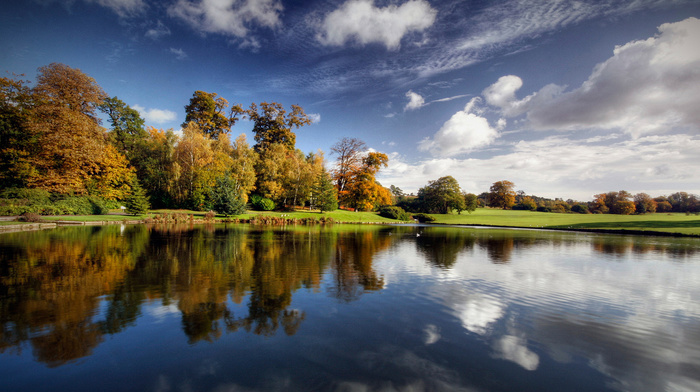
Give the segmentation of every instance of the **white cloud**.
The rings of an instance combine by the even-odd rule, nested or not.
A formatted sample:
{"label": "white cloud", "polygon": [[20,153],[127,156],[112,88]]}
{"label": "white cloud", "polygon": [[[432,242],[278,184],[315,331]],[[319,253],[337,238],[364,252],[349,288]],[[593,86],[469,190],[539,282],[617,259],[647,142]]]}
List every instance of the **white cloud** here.
{"label": "white cloud", "polygon": [[143,13],[147,7],[145,2],[142,0],[84,0],[85,2],[90,3],[95,3],[99,5],[110,9],[114,12],[121,17],[129,17],[139,15]]}
{"label": "white cloud", "polygon": [[132,108],[138,111],[142,117],[146,120],[147,123],[153,123],[160,124],[170,122],[175,120],[177,116],[175,112],[167,110],[157,109],[147,109],[139,105],[133,105]]}
{"label": "white cloud", "polygon": [[425,105],[425,101],[423,97],[420,95],[410,90],[405,94],[408,99],[409,97],[409,101],[404,108],[404,111],[413,110],[415,110],[420,108]]}
{"label": "white cloud", "polygon": [[275,28],[281,25],[280,15],[283,10],[282,3],[278,0],[179,0],[168,9],[168,15],[181,19],[195,29],[203,33],[214,33],[234,36],[240,38],[246,37],[252,24],[270,28]]}
{"label": "white cloud", "polygon": [[321,114],[317,113],[309,113],[308,116],[311,120],[313,124],[317,124],[321,122]]}
{"label": "white cloud", "polygon": [[324,45],[335,46],[342,46],[347,42],[353,40],[362,45],[373,43],[383,44],[390,50],[398,50],[403,37],[412,32],[421,32],[432,26],[436,18],[437,12],[426,0],[410,0],[398,6],[393,4],[383,8],[376,7],[373,0],[349,0],[339,8],[325,16],[316,39]]}
{"label": "white cloud", "polygon": [[149,29],[145,34],[146,37],[154,40],[158,40],[163,37],[171,35],[170,29],[166,26],[158,19],[157,24],[154,28]]}
{"label": "white cloud", "polygon": [[526,370],[533,371],[537,369],[539,365],[539,356],[535,353],[529,350],[526,346],[526,340],[516,336],[510,335],[504,335],[499,340],[495,341],[493,345],[496,352],[496,357],[505,359],[516,363],[521,366]]}
{"label": "white cloud", "polygon": [[611,58],[596,66],[586,82],[570,92],[563,92],[565,87],[549,85],[521,100],[516,100],[515,93],[522,85],[522,79],[512,75],[502,77],[483,92],[487,102],[502,109],[504,115],[513,117],[527,112],[530,127],[534,129],[575,130],[595,128],[602,129],[620,129],[634,136],[664,132],[680,127],[689,127],[696,130],[700,129],[700,64],[700,51],[696,48],[700,39],[700,20],[692,17],[680,22],[661,25],[657,36],[616,47]]}
{"label": "white cloud", "polygon": [[188,57],[186,53],[183,49],[179,48],[178,49],[174,48],[170,48],[170,52],[176,55],[176,58],[179,60],[183,60]]}
{"label": "white cloud", "polygon": [[418,148],[422,151],[430,151],[433,155],[448,156],[453,156],[464,153],[470,152],[477,148],[491,144],[498,136],[505,123],[500,120],[496,128],[492,127],[486,118],[474,113],[476,105],[481,98],[475,97],[465,106],[464,110],[455,113],[440,129],[432,138],[426,138],[420,142]]}
{"label": "white cloud", "polygon": [[446,175],[452,175],[466,191],[476,193],[487,191],[493,182],[505,179],[515,182],[516,188],[545,197],[571,198],[584,201],[592,200],[593,194],[622,188],[632,193],[646,192],[654,196],[667,195],[681,190],[700,195],[700,173],[698,169],[697,154],[700,149],[700,137],[687,135],[645,136],[633,139],[621,133],[604,138],[594,137],[581,140],[560,135],[532,141],[520,141],[509,146],[502,146],[502,152],[487,158],[436,158],[413,162],[395,153],[390,155],[389,166],[378,173],[378,180],[384,184],[393,184],[408,192],[415,192],[430,181]]}

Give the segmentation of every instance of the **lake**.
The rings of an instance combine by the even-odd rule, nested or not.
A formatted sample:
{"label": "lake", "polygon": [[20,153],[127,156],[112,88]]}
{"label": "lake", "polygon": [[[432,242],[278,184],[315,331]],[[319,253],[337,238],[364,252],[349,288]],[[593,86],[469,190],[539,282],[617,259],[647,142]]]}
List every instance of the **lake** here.
{"label": "lake", "polygon": [[115,225],[0,234],[0,391],[603,391],[700,391],[700,240],[691,238],[643,237],[562,232],[453,227],[348,225],[279,227]]}

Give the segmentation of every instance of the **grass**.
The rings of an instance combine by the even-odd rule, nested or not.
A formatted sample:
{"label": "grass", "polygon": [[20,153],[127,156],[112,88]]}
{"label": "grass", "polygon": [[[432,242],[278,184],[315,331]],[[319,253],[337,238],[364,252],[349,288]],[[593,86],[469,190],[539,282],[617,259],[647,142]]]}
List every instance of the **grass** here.
{"label": "grass", "polygon": [[[664,213],[640,215],[586,214],[563,214],[528,211],[502,210],[487,208],[479,208],[471,214],[434,214],[435,223],[448,224],[557,229],[578,229],[587,230],[645,232],[664,232],[700,236],[700,216],[675,213]],[[317,211],[297,210],[293,212],[279,212],[275,211],[265,212],[251,211],[231,218],[247,219],[261,215],[276,217],[299,218],[297,219],[329,217],[339,223],[401,223],[398,221],[382,217],[374,212],[354,212],[338,210],[321,214]],[[136,216],[117,214],[89,216],[43,216],[42,221],[108,221],[141,220],[158,214],[175,213],[193,215],[195,219],[203,219],[206,212],[186,210],[153,210],[149,214]],[[216,219],[220,221],[224,217],[219,215]]]}
{"label": "grass", "polygon": [[471,214],[465,213],[461,215],[454,214],[442,215],[433,215],[436,219],[435,223],[450,224],[478,225],[534,228],[565,229],[584,229],[593,230],[667,232],[691,235],[700,235],[700,216],[677,213],[663,213],[639,215],[589,214],[564,214],[528,211],[503,210],[487,208],[479,208]]}

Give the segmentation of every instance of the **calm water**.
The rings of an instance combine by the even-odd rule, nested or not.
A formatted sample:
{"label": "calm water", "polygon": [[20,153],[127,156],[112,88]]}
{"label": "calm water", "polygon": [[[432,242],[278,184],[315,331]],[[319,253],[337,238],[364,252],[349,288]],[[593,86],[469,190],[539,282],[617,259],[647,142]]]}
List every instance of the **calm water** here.
{"label": "calm water", "polygon": [[700,391],[700,240],[465,228],[349,226],[264,229],[242,226],[176,227],[119,226],[64,228],[48,231],[0,235],[0,391],[12,391],[459,391]]}

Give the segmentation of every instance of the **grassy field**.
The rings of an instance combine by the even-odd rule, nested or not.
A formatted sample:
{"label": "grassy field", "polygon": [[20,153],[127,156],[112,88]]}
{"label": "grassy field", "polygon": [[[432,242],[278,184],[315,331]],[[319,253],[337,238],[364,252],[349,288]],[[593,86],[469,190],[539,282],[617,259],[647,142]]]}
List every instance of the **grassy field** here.
{"label": "grassy field", "polygon": [[[563,214],[527,211],[520,211],[479,208],[471,214],[465,213],[461,214],[431,215],[436,218],[435,224],[474,225],[554,229],[576,229],[645,232],[666,232],[700,236],[700,216],[674,213],[665,213],[641,215],[585,214]],[[335,222],[346,223],[399,223],[395,220],[381,217],[375,212],[354,212],[339,210],[322,214],[317,211],[298,210],[294,212],[250,212],[235,217],[243,220],[260,215],[293,218],[310,218],[331,217]],[[203,219],[206,212],[183,210],[155,210],[148,214],[136,216],[124,215],[117,212],[110,215],[84,216],[42,216],[43,221],[108,221],[141,220],[158,214],[175,213],[193,215],[195,219]],[[224,219],[218,215],[217,220]]]}
{"label": "grassy field", "polygon": [[579,229],[614,230],[667,232],[694,235],[700,235],[700,216],[675,213],[664,213],[640,215],[584,214],[564,214],[540,212],[503,210],[486,208],[479,208],[471,214],[465,213],[461,215],[452,214],[446,215],[433,215],[436,219],[435,223],[450,224],[479,225],[536,228]]}

